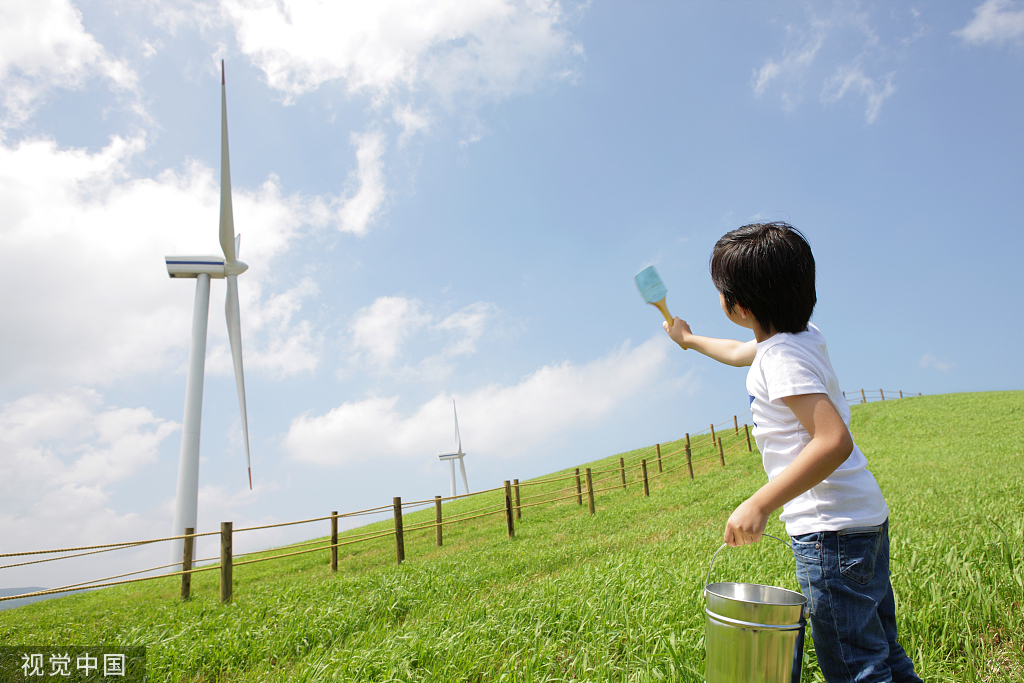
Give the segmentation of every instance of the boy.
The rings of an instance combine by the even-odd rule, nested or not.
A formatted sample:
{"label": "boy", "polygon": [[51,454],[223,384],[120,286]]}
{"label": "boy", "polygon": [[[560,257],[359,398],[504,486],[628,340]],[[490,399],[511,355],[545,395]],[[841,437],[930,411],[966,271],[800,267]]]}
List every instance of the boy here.
{"label": "boy", "polygon": [[756,440],[770,481],[734,510],[725,527],[724,541],[732,547],[759,542],[770,514],[780,507],[797,559],[797,577],[803,592],[812,598],[811,628],[819,664],[828,683],[921,683],[907,654],[897,641],[894,598],[889,576],[888,507],[849,431],[850,412],[829,359],[824,337],[809,321],[816,302],[814,260],[809,246],[799,231],[784,223],[746,225],[723,236],[714,247],[709,268],[724,312],[733,323],[753,331],[755,340],[744,342],[695,336],[686,322],[678,318],[665,331],[684,349],[691,349],[732,366],[751,366],[746,379]]}

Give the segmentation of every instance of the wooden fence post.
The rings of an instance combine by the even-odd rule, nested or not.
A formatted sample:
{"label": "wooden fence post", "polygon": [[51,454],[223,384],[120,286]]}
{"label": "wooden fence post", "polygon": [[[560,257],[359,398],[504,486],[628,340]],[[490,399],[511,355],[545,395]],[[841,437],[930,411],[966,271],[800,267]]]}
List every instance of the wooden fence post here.
{"label": "wooden fence post", "polygon": [[400,567],[405,558],[404,545],[404,529],[403,524],[401,496],[393,498],[394,522],[394,528],[396,543],[396,549],[397,563]]}
{"label": "wooden fence post", "polygon": [[337,545],[338,541],[338,511],[331,511],[331,539],[330,562],[331,572],[337,572],[338,556],[338,549]]}
{"label": "wooden fence post", "polygon": [[620,476],[622,488],[625,490],[626,488],[626,480],[625,473],[624,458],[620,457]]}
{"label": "wooden fence post", "polygon": [[691,459],[691,448],[689,443],[686,443],[685,450],[686,462],[689,474],[690,479],[693,480],[694,478]]}
{"label": "wooden fence post", "polygon": [[718,442],[717,442],[721,466],[725,468],[724,452],[721,438],[718,438]]}
{"label": "wooden fence post", "polygon": [[867,402],[866,399],[865,393],[863,389],[861,389],[862,401],[861,403],[864,404]]}
{"label": "wooden fence post", "polygon": [[231,601],[232,593],[232,522],[222,522],[221,527],[221,553],[220,576],[220,600],[223,604]]}
{"label": "wooden fence post", "polygon": [[880,394],[882,402],[883,401],[885,400],[884,395],[884,390],[880,389]]}
{"label": "wooden fence post", "polygon": [[595,508],[593,488],[591,468],[585,468],[585,477],[587,486],[587,490],[589,514],[591,515],[595,514]]}
{"label": "wooden fence post", "polygon": [[899,396],[902,400],[903,397],[903,393],[902,390],[899,390]]}
{"label": "wooden fence post", "polygon": [[513,483],[514,485],[515,511],[515,516],[517,520],[521,519],[520,483],[518,479],[514,479]]}
{"label": "wooden fence post", "polygon": [[662,456],[660,446],[660,444],[656,444],[656,448],[658,465],[658,470],[659,474],[663,473],[662,462]]}
{"label": "wooden fence post", "polygon": [[181,587],[181,600],[188,600],[190,596],[191,575],[194,541],[194,528],[189,527],[184,529],[183,558],[182,564]]}
{"label": "wooden fence post", "polygon": [[647,469],[647,465],[646,460],[641,460],[641,467],[643,486],[643,492],[645,497],[649,497],[649,487]]}
{"label": "wooden fence post", "polygon": [[436,542],[436,547],[442,547],[443,543],[442,520],[442,507],[441,496],[437,495],[434,497],[435,511],[435,520]]}
{"label": "wooden fence post", "polygon": [[580,470],[577,466],[575,469],[575,480],[577,496],[577,501],[579,506],[582,506],[582,491],[580,475]]}
{"label": "wooden fence post", "polygon": [[746,439],[748,447],[748,452],[752,452],[752,446],[750,436],[749,428],[747,424],[743,425],[745,426]]}
{"label": "wooden fence post", "polygon": [[509,480],[504,480],[506,517],[507,529],[509,538],[514,538],[515,534],[514,529],[513,510],[512,501],[511,484]]}
{"label": "wooden fence post", "polygon": [[734,431],[737,436],[738,434],[738,420],[736,415],[734,415]]}
{"label": "wooden fence post", "polygon": [[710,425],[710,429],[712,440],[712,446],[714,449],[714,445],[716,441],[716,434],[713,423]]}

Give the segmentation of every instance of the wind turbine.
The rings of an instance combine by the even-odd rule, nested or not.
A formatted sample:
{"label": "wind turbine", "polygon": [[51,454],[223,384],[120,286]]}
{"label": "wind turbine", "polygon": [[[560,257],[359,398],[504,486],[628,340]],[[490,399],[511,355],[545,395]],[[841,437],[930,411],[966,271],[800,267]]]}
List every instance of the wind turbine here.
{"label": "wind turbine", "polygon": [[[228,282],[225,309],[240,408],[242,429],[251,489],[252,485],[243,370],[237,276],[247,270],[248,265],[237,259],[241,239],[234,232],[230,181],[224,64],[222,59],[222,113],[220,243],[224,256],[165,256],[168,275],[173,278],[193,278],[197,279],[186,387],[182,436],[172,536],[181,535],[186,527],[196,528],[198,500],[198,483],[200,430],[211,278],[224,278]],[[180,562],[183,558],[183,540],[172,542],[171,562]]]}
{"label": "wind turbine", "polygon": [[466,492],[468,494],[469,490],[463,458],[466,454],[462,450],[457,418],[457,412],[454,399],[453,400],[453,410],[455,418],[455,433],[457,444],[457,451],[452,453],[443,454],[439,454],[439,459],[443,461],[448,460],[451,466],[450,473],[450,480],[451,496],[455,497],[456,493],[455,460],[458,460]]}

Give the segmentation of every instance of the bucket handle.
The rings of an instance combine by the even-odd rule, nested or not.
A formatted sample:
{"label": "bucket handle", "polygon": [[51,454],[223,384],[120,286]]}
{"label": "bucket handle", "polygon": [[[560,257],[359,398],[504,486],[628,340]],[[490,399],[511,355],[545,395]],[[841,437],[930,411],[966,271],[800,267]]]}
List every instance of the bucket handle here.
{"label": "bucket handle", "polygon": [[[809,612],[806,606],[803,611],[805,617],[809,616],[814,614],[814,608],[813,589],[810,582],[809,571],[806,565],[800,557],[794,551],[794,556],[797,560],[798,564],[803,564],[807,579],[810,602]],[[706,582],[705,586],[709,585],[713,566],[719,552],[729,545],[724,542],[713,555],[710,563]],[[762,537],[772,538],[793,550],[791,543],[786,542],[779,538],[769,534],[763,533]]]}

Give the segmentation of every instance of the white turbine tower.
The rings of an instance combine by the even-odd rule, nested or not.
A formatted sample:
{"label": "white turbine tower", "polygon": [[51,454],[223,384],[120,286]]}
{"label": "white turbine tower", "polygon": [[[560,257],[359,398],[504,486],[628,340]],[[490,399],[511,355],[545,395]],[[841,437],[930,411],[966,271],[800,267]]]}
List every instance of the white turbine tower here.
{"label": "white turbine tower", "polygon": [[457,451],[452,453],[444,454],[439,454],[439,459],[443,461],[448,460],[451,466],[450,473],[450,479],[451,497],[456,496],[455,460],[458,459],[465,488],[466,494],[470,493],[463,459],[466,454],[462,450],[457,418],[457,412],[454,399],[453,400],[453,409],[455,420],[455,433],[457,444]]}
{"label": "white turbine tower", "polygon": [[[165,256],[168,273],[172,278],[193,278],[197,280],[186,386],[182,438],[172,536],[181,535],[186,527],[196,528],[197,519],[200,430],[211,278],[224,278],[227,282],[225,310],[241,414],[241,422],[251,490],[252,486],[242,356],[237,276],[247,270],[247,264],[237,260],[241,239],[234,232],[230,180],[224,66],[222,60],[222,117],[220,243],[224,256]],[[183,558],[183,540],[172,542],[171,562],[180,562]]]}

